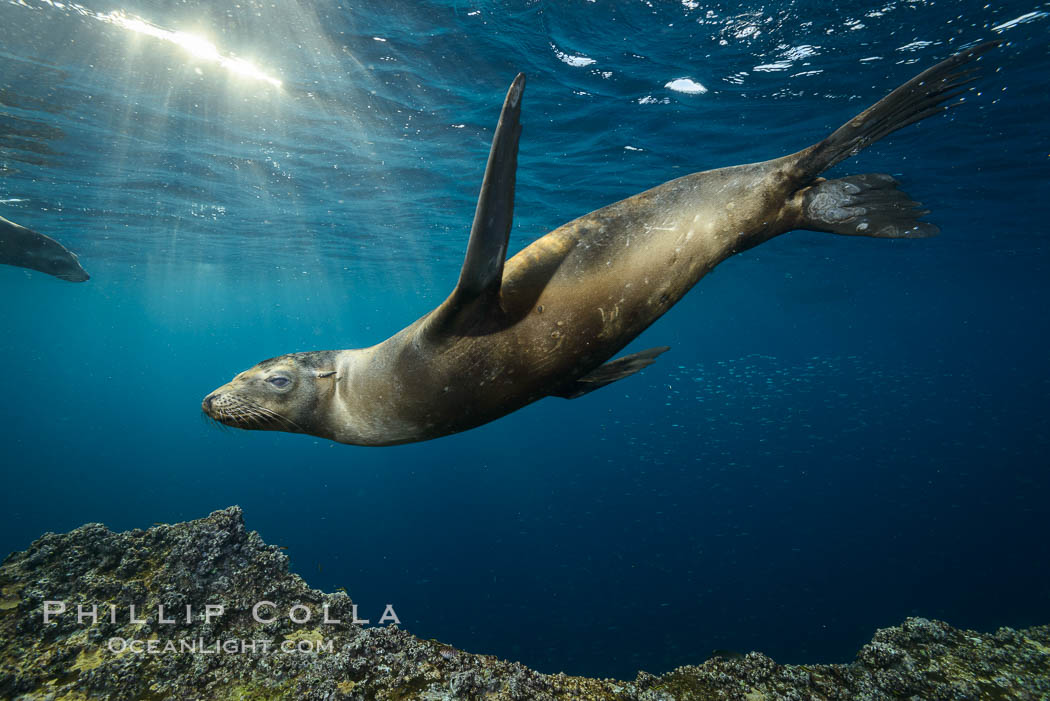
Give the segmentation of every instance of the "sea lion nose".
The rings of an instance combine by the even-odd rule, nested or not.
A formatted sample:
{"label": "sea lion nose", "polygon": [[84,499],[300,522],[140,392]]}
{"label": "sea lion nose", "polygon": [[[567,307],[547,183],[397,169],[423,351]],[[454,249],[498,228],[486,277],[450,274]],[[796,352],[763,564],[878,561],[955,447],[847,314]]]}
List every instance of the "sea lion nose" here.
{"label": "sea lion nose", "polygon": [[206,396],[202,402],[202,409],[207,412],[211,410],[213,401],[216,395],[212,394],[207,396]]}

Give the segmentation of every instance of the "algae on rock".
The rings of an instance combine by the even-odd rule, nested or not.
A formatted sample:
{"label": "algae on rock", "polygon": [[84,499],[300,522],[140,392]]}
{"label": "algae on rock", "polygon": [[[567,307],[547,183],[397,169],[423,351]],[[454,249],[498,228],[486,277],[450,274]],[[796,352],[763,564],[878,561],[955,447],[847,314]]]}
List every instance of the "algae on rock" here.
{"label": "algae on rock", "polygon": [[[632,682],[540,674],[520,664],[458,650],[435,640],[422,640],[394,626],[364,628],[353,623],[353,605],[344,592],[330,594],[310,589],[301,578],[288,572],[288,557],[245,528],[241,509],[232,506],[195,521],[115,534],[99,524],[88,524],[66,534],[46,534],[24,551],[10,555],[0,566],[0,699],[124,700],[245,699],[259,700],[404,699],[634,699],[641,701],[683,699],[767,700],[835,699],[964,698],[1033,699],[1050,697],[1050,626],[982,634],[919,618],[877,632],[850,665],[780,665],[757,652],[733,660],[716,658],[658,676],[642,672]],[[111,645],[113,638],[163,648],[169,642],[195,641],[205,650],[231,642],[270,641],[272,647],[235,654],[172,651],[147,654]],[[251,608],[263,600],[282,613],[302,605],[311,620],[298,625],[286,615],[255,619]],[[65,602],[67,610],[45,621],[45,602]],[[97,616],[77,622],[76,605],[97,606]],[[224,613],[207,621],[200,610],[207,604],[222,605]],[[289,654],[279,651],[283,642],[321,651]],[[324,611],[343,624],[318,627]],[[189,623],[177,614],[192,606]]]}

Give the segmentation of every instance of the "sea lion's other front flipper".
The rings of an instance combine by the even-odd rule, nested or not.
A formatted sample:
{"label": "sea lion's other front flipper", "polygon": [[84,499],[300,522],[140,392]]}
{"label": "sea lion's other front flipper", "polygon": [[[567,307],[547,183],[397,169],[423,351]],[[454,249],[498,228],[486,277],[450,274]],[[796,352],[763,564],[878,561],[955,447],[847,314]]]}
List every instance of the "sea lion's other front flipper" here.
{"label": "sea lion's other front flipper", "polygon": [[659,355],[668,350],[666,345],[645,350],[619,358],[604,364],[595,370],[570,384],[562,387],[551,395],[569,399],[576,398],[631,375],[651,365]]}
{"label": "sea lion's other front flipper", "polygon": [[498,310],[500,290],[510,231],[512,225],[518,148],[521,129],[520,121],[521,103],[525,82],[525,74],[519,74],[513,82],[507,94],[495,132],[479,197],[466,254],[457,285],[450,297],[435,311],[430,320],[430,328],[441,333],[462,331],[476,320]]}

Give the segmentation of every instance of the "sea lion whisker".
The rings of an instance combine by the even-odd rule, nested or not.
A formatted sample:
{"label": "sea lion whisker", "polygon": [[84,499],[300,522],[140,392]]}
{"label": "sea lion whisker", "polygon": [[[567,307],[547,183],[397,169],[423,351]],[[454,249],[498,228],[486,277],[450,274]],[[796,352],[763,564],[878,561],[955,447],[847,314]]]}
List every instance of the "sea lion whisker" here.
{"label": "sea lion whisker", "polygon": [[246,408],[242,408],[238,415],[238,420],[244,423],[255,423],[258,418],[258,414],[250,409]]}
{"label": "sea lion whisker", "polygon": [[220,430],[224,431],[228,431],[230,427],[226,422],[227,421],[224,409],[220,408],[216,410],[216,416],[212,417],[213,419],[213,423],[218,426]]}
{"label": "sea lion whisker", "polygon": [[242,417],[251,417],[256,418],[261,416],[261,413],[256,408],[249,404],[244,404],[238,407],[238,411]]}
{"label": "sea lion whisker", "polygon": [[226,428],[221,423],[210,416],[202,410],[200,413],[200,419],[207,425],[218,430]]}
{"label": "sea lion whisker", "polygon": [[253,413],[251,409],[252,403],[239,396],[232,396],[233,404],[228,406],[225,410],[227,414],[231,419],[239,422],[252,417]]}
{"label": "sea lion whisker", "polygon": [[233,394],[227,396],[233,403],[229,407],[219,410],[225,413],[227,419],[233,423],[254,423],[260,426],[273,426],[282,427],[288,430],[305,433],[306,431],[292,420],[274,410],[264,406],[248,397],[241,394]]}
{"label": "sea lion whisker", "polygon": [[262,410],[257,408],[253,410],[254,414],[260,422],[265,425],[273,425],[278,423],[275,418],[271,413]]}
{"label": "sea lion whisker", "polygon": [[239,417],[243,417],[251,415],[256,415],[257,413],[254,409],[255,405],[248,400],[239,396],[232,397],[236,403],[231,408]]}
{"label": "sea lion whisker", "polygon": [[269,416],[274,420],[278,421],[294,428],[299,431],[304,432],[300,426],[286,417],[273,410],[257,405],[259,409]]}
{"label": "sea lion whisker", "polygon": [[283,417],[275,411],[266,407],[251,399],[246,397],[238,396],[237,399],[241,402],[243,407],[248,408],[269,417],[279,419],[283,419]]}

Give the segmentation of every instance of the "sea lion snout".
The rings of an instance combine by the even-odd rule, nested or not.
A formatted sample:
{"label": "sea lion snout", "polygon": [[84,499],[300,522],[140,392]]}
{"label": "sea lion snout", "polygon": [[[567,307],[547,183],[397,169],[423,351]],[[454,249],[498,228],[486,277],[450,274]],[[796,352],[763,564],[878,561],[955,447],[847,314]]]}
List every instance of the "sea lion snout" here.
{"label": "sea lion snout", "polygon": [[205,396],[201,403],[201,409],[207,416],[222,423],[224,418],[222,410],[223,400],[223,396],[220,388],[212,392]]}
{"label": "sea lion snout", "polygon": [[272,413],[253,399],[233,391],[228,391],[234,389],[227,385],[210,393],[202,400],[201,407],[204,413],[210,418],[225,425],[246,429],[253,429],[262,428]]}
{"label": "sea lion snout", "polygon": [[83,282],[90,279],[90,275],[81,268],[69,272],[54,275],[63,280],[71,282]]}

